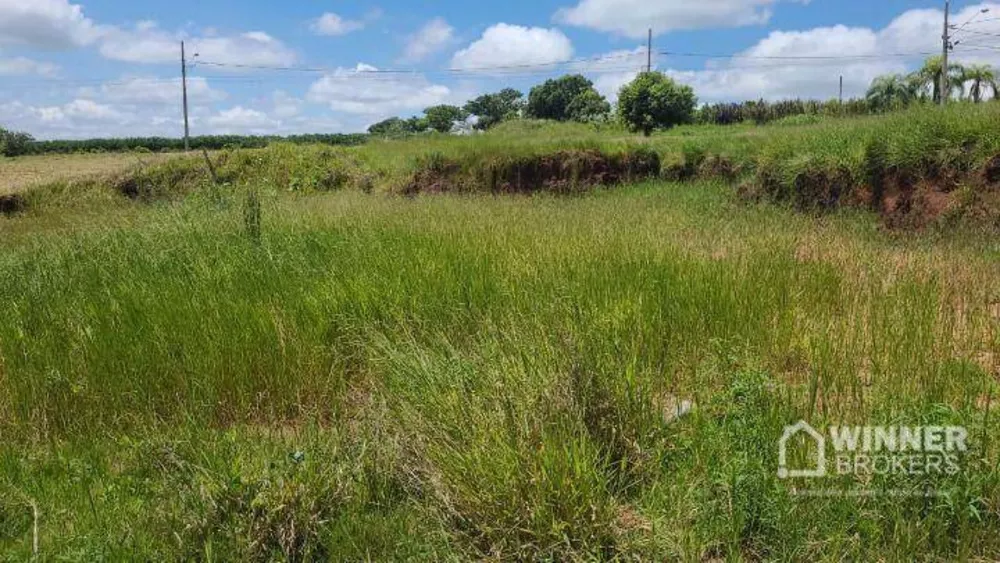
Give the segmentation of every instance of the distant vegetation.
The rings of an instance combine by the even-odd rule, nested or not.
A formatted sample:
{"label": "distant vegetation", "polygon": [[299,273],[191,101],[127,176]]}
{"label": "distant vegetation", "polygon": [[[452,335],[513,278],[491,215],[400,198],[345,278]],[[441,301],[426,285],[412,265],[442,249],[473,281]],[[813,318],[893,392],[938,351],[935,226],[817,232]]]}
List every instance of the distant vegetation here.
{"label": "distant vegetation", "polygon": [[[147,137],[143,138],[114,138],[98,139],[37,141],[25,133],[15,133],[0,129],[0,153],[4,156],[98,152],[147,151],[154,152],[184,150],[184,142],[182,138]],[[229,148],[261,148],[275,142],[285,142],[297,144],[320,144],[336,146],[354,146],[366,142],[367,134],[310,134],[287,136],[251,136],[229,135],[199,136],[190,138],[190,148],[197,150],[217,150]]]}

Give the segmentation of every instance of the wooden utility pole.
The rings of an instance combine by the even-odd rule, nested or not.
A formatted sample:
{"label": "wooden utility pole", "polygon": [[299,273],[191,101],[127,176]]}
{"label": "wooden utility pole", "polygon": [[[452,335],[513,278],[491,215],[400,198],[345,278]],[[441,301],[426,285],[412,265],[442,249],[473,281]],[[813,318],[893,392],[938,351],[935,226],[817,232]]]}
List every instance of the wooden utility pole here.
{"label": "wooden utility pole", "polygon": [[183,109],[184,119],[184,147],[185,151],[190,150],[189,141],[189,128],[188,105],[187,84],[186,79],[187,75],[186,70],[186,65],[185,46],[183,41],[181,41],[181,56],[182,78]]}
{"label": "wooden utility pole", "polygon": [[950,87],[949,81],[948,62],[950,47],[949,18],[950,6],[950,0],[945,0],[943,36],[943,50],[942,65],[939,88],[940,88],[940,103],[942,106],[946,105],[948,100]]}
{"label": "wooden utility pole", "polygon": [[841,74],[839,81],[839,95],[838,99],[841,104],[843,103],[843,77]]}
{"label": "wooden utility pole", "polygon": [[646,72],[651,72],[652,54],[652,31],[651,27],[648,31],[647,54],[647,63]]}

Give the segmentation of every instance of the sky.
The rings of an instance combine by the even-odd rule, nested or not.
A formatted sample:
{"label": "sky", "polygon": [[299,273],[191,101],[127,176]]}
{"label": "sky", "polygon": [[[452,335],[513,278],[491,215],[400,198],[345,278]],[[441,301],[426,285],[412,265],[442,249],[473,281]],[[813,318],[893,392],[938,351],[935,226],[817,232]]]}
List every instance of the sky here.
{"label": "sky", "polygon": [[[39,139],[182,135],[180,41],[186,42],[191,134],[279,134],[358,132],[387,117],[418,115],[428,106],[445,103],[459,105],[478,95],[511,86],[526,93],[533,85],[566,73],[584,73],[609,100],[647,64],[647,29],[653,28],[653,67],[694,88],[701,103],[752,99],[835,98],[843,75],[845,97],[862,95],[876,75],[913,70],[929,54],[942,51],[943,1],[893,0],[538,0],[414,2],[410,0],[312,1],[236,0],[0,0],[0,126],[29,132]],[[1000,65],[1000,4],[957,1],[952,5],[952,22],[959,27],[953,57],[961,62]]]}

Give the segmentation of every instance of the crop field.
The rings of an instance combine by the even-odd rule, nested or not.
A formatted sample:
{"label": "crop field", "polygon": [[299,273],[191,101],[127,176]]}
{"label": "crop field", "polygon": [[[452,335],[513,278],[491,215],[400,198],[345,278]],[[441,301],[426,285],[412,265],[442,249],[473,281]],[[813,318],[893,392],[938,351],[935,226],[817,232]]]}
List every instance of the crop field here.
{"label": "crop field", "polygon": [[[212,153],[210,171],[201,154],[74,180],[61,175],[19,192],[0,219],[0,550],[10,560],[327,560],[989,561],[1000,559],[1000,249],[1000,107],[986,104],[798,124],[683,127],[648,139],[598,127],[512,123],[472,138],[437,136],[345,147],[285,145]],[[843,473],[815,481],[779,477],[779,439],[798,420],[815,426],[962,427],[968,442],[957,471]],[[44,156],[0,165],[45,167],[63,157]]]}

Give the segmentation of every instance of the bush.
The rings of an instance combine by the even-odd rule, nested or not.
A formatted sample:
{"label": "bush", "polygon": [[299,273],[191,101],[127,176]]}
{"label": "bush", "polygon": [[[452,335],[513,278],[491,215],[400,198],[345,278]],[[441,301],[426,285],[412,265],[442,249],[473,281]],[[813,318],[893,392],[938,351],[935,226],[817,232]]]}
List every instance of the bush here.
{"label": "bush", "polygon": [[0,155],[11,157],[27,154],[30,145],[34,140],[30,134],[12,131],[0,128]]}
{"label": "bush", "polygon": [[635,80],[621,89],[619,96],[619,113],[624,122],[634,131],[641,131],[647,136],[657,129],[668,129],[674,126],[692,122],[696,104],[696,98],[690,86],[680,85],[660,72],[646,72],[640,74]]}

